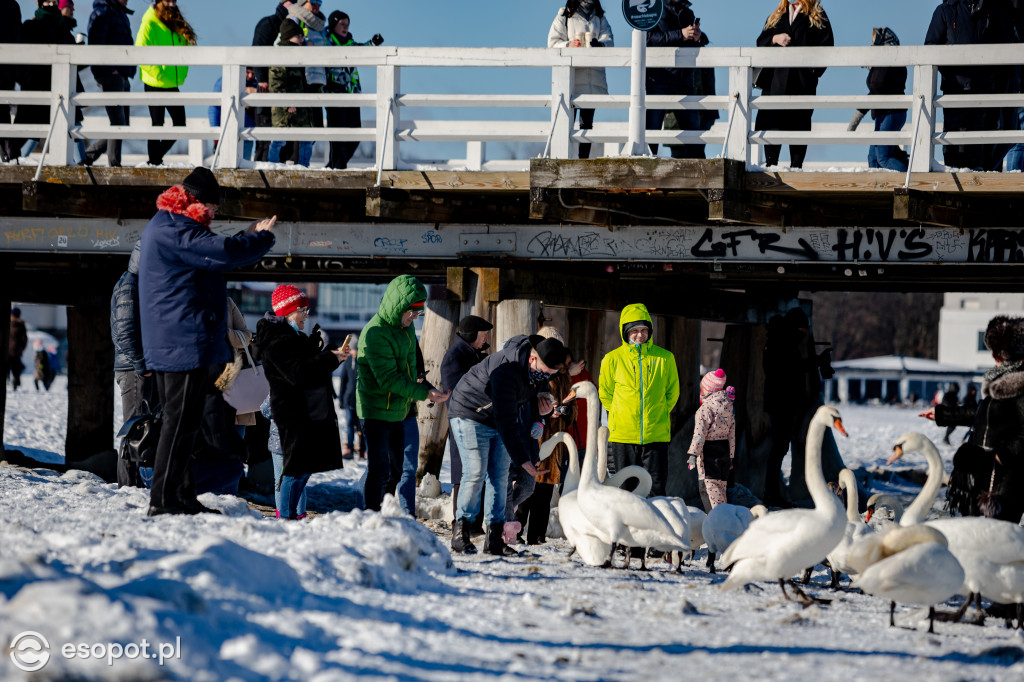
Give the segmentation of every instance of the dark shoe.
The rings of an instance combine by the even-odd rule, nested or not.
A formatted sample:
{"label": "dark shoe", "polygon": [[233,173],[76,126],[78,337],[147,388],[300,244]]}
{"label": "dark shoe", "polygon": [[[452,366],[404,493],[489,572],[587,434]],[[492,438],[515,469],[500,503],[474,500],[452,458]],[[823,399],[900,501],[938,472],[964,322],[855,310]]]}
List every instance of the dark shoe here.
{"label": "dark shoe", "polygon": [[468,526],[464,522],[454,521],[452,528],[452,536],[451,547],[453,551],[464,554],[475,554],[477,551],[470,538]]}
{"label": "dark shoe", "polygon": [[186,513],[193,514],[207,513],[220,515],[224,513],[219,510],[207,507],[201,503],[196,499],[189,500],[186,500],[181,503],[182,507],[187,510]]}
{"label": "dark shoe", "polygon": [[178,505],[168,506],[162,506],[150,505],[148,509],[147,516],[152,517],[162,515],[180,514],[185,515],[192,514],[182,506]]}
{"label": "dark shoe", "polygon": [[504,526],[504,522],[496,522],[488,525],[485,546],[485,552],[492,555],[501,556],[518,556],[517,552],[507,545],[505,543],[502,537]]}

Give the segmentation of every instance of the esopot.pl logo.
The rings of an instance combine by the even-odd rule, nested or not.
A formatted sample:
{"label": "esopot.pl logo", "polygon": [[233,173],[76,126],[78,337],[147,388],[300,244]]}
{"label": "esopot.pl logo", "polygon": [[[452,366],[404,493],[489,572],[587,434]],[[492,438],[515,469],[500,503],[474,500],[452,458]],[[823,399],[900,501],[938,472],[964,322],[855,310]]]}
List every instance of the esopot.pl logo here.
{"label": "esopot.pl logo", "polygon": [[25,672],[34,672],[43,668],[50,659],[49,644],[45,637],[35,631],[26,631],[15,636],[10,645],[10,656],[15,666]]}

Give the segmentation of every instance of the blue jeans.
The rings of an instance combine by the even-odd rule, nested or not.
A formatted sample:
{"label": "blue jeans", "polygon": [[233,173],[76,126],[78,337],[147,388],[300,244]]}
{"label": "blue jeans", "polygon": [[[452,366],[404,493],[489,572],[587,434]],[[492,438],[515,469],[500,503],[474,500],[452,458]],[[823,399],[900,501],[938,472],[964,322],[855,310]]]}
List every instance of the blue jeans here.
{"label": "blue jeans", "polygon": [[486,525],[504,522],[507,483],[509,471],[510,457],[496,429],[465,418],[452,418],[450,422],[451,431],[459,449],[463,467],[456,514],[456,521],[471,521],[479,514],[481,490],[486,479],[487,484],[484,499],[484,521]]}
{"label": "blue jeans", "polygon": [[[299,147],[297,164],[308,167],[310,164],[314,142],[298,142]],[[268,154],[268,162],[281,163],[288,160],[281,161],[280,157],[281,151],[287,143],[279,141],[274,141],[270,143],[270,148]]]}
{"label": "blue jeans", "polygon": [[418,424],[416,416],[406,417],[403,423],[405,445],[404,445],[401,475],[397,488],[398,500],[405,511],[415,518],[415,496],[416,490],[419,444],[419,437]]}
{"label": "blue jeans", "polygon": [[[1010,148],[1005,157],[1005,171],[1024,171],[1024,144],[1018,143]],[[1018,130],[1024,130],[1024,107],[1017,109],[1018,125]]]}
{"label": "blue jeans", "polygon": [[[871,145],[868,154],[869,168],[883,168],[904,173],[907,169],[907,165],[902,158],[898,158],[896,154],[898,148],[894,146],[880,145]],[[875,131],[893,132],[901,130],[906,122],[907,114],[906,110],[894,110],[875,118]]]}
{"label": "blue jeans", "polygon": [[307,474],[295,477],[283,475],[284,461],[284,456],[282,452],[271,452],[275,483],[275,504],[280,518],[296,518],[306,513],[306,496],[305,487],[311,475]]}
{"label": "blue jeans", "polygon": [[344,408],[347,426],[347,437],[346,444],[349,449],[354,449],[355,434],[359,429],[359,421],[354,408]]}

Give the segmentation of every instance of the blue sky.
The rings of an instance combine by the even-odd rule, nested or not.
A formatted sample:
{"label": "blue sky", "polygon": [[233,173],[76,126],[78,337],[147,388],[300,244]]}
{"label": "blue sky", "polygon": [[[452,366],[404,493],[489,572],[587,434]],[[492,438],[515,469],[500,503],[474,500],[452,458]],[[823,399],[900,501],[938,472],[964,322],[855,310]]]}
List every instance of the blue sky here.
{"label": "blue sky", "polygon": [[[445,47],[520,47],[545,46],[548,29],[561,3],[545,0],[380,0],[357,3],[326,0],[322,8],[325,14],[340,8],[352,17],[352,32],[358,40],[365,40],[378,31],[385,37],[385,45]],[[937,0],[835,0],[824,2],[839,45],[869,45],[873,26],[890,26],[904,45],[921,44]],[[421,69],[403,74],[403,92],[444,93],[481,91],[541,94],[550,92],[548,72],[537,69]],[[250,45],[255,23],[276,8],[275,0],[180,0],[179,6],[195,28],[201,45]],[[696,0],[694,10],[714,46],[752,45],[776,2],[772,0]],[[866,94],[863,69],[830,69],[823,79],[818,93]],[[406,118],[486,118],[508,119],[515,116],[548,119],[545,110],[428,111],[409,112]],[[604,5],[618,46],[629,46],[630,31],[621,14],[621,0],[611,0]],[[218,75],[214,69],[195,69],[183,89],[208,91]],[[611,93],[627,94],[629,86],[627,69],[615,69],[608,72]],[[76,14],[81,32],[85,31],[92,0],[79,0]],[[136,28],[148,2],[130,0],[128,7],[135,10],[132,23]],[[850,111],[816,113],[816,120],[848,120]],[[362,75],[367,92],[374,88],[374,69],[364,69]],[[598,120],[620,120],[624,112],[598,112]],[[34,0],[19,0],[26,19],[36,7]],[[142,89],[136,80],[132,89]],[[724,71],[719,76],[724,85]]]}

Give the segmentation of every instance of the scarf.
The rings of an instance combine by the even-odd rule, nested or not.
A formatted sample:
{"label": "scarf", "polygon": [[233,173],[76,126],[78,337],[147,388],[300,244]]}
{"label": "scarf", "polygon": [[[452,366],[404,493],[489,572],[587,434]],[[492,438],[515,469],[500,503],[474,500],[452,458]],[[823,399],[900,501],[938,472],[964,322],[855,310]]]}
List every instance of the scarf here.
{"label": "scarf", "polygon": [[158,210],[164,210],[174,214],[182,215],[192,219],[206,227],[210,225],[213,215],[205,205],[196,201],[181,185],[176,185],[163,192],[158,198],[156,204]]}
{"label": "scarf", "polygon": [[325,25],[324,20],[317,15],[298,4],[293,4],[288,9],[288,13],[289,17],[299,20],[300,24],[313,31],[319,32],[323,32]]}
{"label": "scarf", "polygon": [[989,393],[988,389],[991,384],[997,380],[1011,373],[1024,371],[1024,359],[1011,362],[1005,362],[990,369],[983,376],[983,385],[982,390],[983,396],[987,396]]}

